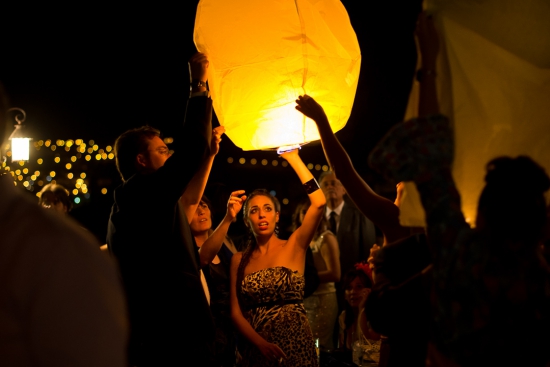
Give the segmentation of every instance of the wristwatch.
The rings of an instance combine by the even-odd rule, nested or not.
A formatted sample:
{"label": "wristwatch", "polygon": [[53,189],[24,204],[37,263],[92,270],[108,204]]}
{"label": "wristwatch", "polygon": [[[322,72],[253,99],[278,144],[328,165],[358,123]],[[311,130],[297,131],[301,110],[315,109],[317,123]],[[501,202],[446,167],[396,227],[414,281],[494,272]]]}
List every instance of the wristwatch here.
{"label": "wristwatch", "polygon": [[207,88],[207,83],[206,81],[202,81],[197,79],[193,79],[190,84],[190,89],[203,87]]}

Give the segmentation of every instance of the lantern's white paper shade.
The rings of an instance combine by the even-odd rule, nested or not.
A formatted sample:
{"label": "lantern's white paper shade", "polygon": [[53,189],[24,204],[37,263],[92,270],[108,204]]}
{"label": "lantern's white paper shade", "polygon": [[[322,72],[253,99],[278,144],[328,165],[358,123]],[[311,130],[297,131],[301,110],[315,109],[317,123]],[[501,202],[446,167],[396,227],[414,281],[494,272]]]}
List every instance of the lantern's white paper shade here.
{"label": "lantern's white paper shade", "polygon": [[11,143],[12,161],[29,161],[29,146],[30,138],[12,138]]}
{"label": "lantern's white paper shade", "polygon": [[324,107],[334,132],[344,127],[350,115],[355,95],[360,68],[361,56],[357,39],[344,6],[337,0],[284,0],[270,1],[236,0],[201,0],[198,5],[195,23],[194,40],[198,50],[209,56],[209,84],[215,112],[228,137],[243,150],[269,149],[289,145],[300,144],[319,139],[318,131],[314,123],[295,110],[295,101],[299,95],[309,94]]}
{"label": "lantern's white paper shade", "polygon": [[[455,157],[453,167],[453,176],[461,196],[462,210],[469,224],[475,224],[478,200],[484,186],[485,166],[490,160],[503,155],[513,156],[528,155],[550,172],[550,46],[550,3],[546,0],[494,0],[474,1],[452,0],[429,0],[428,11],[433,12],[442,45],[438,61],[437,84],[441,111],[453,121],[455,142]],[[424,213],[420,213],[418,204],[406,203],[406,208],[401,209],[401,223],[417,224],[424,219]],[[414,91],[409,102],[408,118],[416,116],[418,101]],[[408,198],[420,201],[413,195]]]}

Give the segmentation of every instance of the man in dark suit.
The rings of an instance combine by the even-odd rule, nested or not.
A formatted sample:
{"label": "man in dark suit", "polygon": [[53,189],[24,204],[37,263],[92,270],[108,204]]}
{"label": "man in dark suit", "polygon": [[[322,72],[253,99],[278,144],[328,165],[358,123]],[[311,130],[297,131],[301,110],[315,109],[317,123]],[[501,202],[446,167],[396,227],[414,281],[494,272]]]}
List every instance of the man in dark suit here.
{"label": "man in dark suit", "polygon": [[115,190],[114,201],[109,222],[107,242],[110,250],[118,260],[129,304],[131,331],[129,350],[130,364],[136,366],[176,366],[188,364],[191,360],[198,365],[209,366],[211,362],[214,328],[208,302],[208,290],[201,278],[197,249],[185,215],[179,205],[179,200],[187,186],[210,152],[212,102],[206,89],[206,81],[208,61],[205,55],[198,53],[189,60],[192,88],[187,107],[185,123],[174,139],[175,151],[172,155],[156,129],[146,126],[125,132],[116,140],[115,149],[118,169],[124,183]]}
{"label": "man in dark suit", "polygon": [[354,267],[354,264],[368,259],[371,247],[376,241],[376,233],[374,224],[367,218],[351,203],[343,199],[346,191],[342,184],[332,171],[322,172],[319,178],[319,182],[327,202],[325,214],[332,231],[336,234],[340,251],[340,262],[342,275]]}

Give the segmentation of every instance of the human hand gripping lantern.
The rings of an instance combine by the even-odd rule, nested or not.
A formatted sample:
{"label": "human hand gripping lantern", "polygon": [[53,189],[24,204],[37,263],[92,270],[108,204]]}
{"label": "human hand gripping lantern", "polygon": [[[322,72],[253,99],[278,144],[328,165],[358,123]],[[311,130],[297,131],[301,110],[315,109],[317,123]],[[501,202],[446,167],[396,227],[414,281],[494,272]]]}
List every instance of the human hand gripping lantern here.
{"label": "human hand gripping lantern", "polygon": [[194,33],[194,42],[200,52],[207,54],[210,62],[208,80],[216,114],[228,137],[243,150],[269,149],[300,145],[319,139],[318,131],[314,122],[295,110],[295,101],[299,95],[308,94],[323,106],[334,132],[344,127],[350,115],[357,87],[361,60],[359,45],[345,8],[339,0],[230,0],[201,0],[198,5]]}

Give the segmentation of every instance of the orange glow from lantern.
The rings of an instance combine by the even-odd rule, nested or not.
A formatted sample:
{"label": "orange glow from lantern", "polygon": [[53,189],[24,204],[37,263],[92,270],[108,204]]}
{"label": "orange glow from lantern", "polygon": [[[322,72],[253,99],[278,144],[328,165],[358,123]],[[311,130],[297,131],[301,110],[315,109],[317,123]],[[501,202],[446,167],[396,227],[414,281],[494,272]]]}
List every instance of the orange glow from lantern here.
{"label": "orange glow from lantern", "polygon": [[209,56],[209,84],[215,111],[220,122],[226,129],[226,135],[238,146],[244,150],[269,149],[290,145],[302,144],[320,139],[315,123],[295,110],[295,101],[299,95],[309,94],[323,106],[335,133],[344,127],[350,115],[355,95],[360,68],[361,56],[357,39],[344,6],[337,0],[308,0],[267,2],[248,0],[201,0],[197,9],[194,38],[198,50]]}

